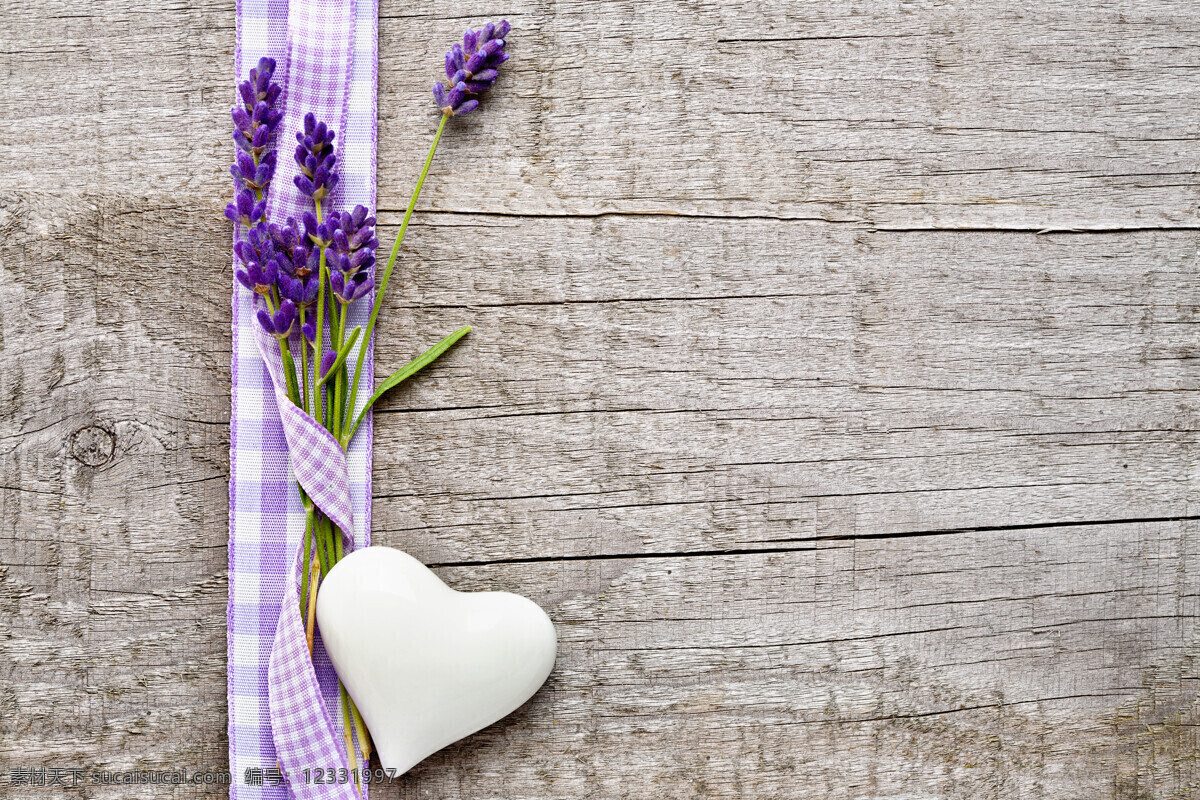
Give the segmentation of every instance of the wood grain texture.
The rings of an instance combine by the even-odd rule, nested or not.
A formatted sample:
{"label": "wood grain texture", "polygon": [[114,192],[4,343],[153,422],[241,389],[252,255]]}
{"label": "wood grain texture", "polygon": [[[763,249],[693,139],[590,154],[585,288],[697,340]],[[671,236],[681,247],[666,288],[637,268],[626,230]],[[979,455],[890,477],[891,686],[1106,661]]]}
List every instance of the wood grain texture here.
{"label": "wood grain texture", "polygon": [[[374,798],[1192,798],[1200,796],[1200,477],[1196,476],[1200,125],[1200,8],[1181,2],[590,2],[434,3],[381,9],[379,214],[389,243],[434,123],[426,94],[446,43],[466,25],[505,14],[514,24],[512,65],[485,108],[447,136],[408,238],[377,341],[377,371],[389,371],[461,323],[476,330],[438,365],[387,399],[376,423],[375,538],[431,562],[454,588],[517,590],[541,603],[559,626],[561,657],[547,687],[514,716],[432,758]],[[221,787],[11,787],[12,768],[225,770],[225,651],[230,273],[224,207],[235,14],[229,0],[95,4],[18,0],[0,23],[5,112],[0,122],[0,691],[0,795],[115,798],[224,796]]]}

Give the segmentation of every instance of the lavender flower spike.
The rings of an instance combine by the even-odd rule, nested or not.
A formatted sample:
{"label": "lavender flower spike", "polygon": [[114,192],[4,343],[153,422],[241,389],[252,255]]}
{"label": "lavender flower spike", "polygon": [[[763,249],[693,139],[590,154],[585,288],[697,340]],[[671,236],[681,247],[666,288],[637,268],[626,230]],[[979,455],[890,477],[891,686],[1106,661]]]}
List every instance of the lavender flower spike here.
{"label": "lavender flower spike", "polygon": [[331,214],[329,220],[331,249],[327,255],[331,267],[350,276],[361,271],[369,272],[375,264],[375,251],[378,245],[374,230],[375,220],[362,205],[358,205],[352,212],[347,212]]}
{"label": "lavender flower spike", "polygon": [[271,80],[277,64],[274,59],[262,58],[249,74],[249,79],[241,83],[238,88],[243,106],[232,109],[232,117],[235,129],[233,137],[238,149],[257,158],[261,157],[266,148],[270,135],[283,117],[283,111],[274,107],[282,92],[282,88]]}
{"label": "lavender flower spike", "polygon": [[498,68],[510,57],[504,50],[510,26],[506,19],[495,24],[489,23],[479,30],[469,29],[465,32],[462,45],[456,43],[446,54],[445,65],[446,82],[437,82],[433,88],[433,98],[444,114],[460,116],[469,113],[479,107],[478,96],[493,85],[498,75]]}
{"label": "lavender flower spike", "polygon": [[338,176],[335,169],[337,160],[333,144],[336,133],[323,122],[318,122],[311,112],[305,116],[303,131],[296,133],[298,144],[294,157],[301,171],[300,175],[295,176],[294,181],[300,191],[318,203],[332,192],[338,181]]}

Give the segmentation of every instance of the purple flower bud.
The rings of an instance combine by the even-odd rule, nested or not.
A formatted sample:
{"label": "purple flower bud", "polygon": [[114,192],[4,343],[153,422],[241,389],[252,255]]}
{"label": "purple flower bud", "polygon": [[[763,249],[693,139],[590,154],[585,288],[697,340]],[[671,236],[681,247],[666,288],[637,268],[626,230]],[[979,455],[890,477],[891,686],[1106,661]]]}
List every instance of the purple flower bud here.
{"label": "purple flower bud", "polygon": [[239,85],[239,92],[245,108],[252,109],[257,101],[256,94],[251,84],[247,81]]}
{"label": "purple flower bud", "polygon": [[236,107],[232,109],[231,115],[236,130],[244,134],[248,134],[252,133],[252,125],[251,120],[244,107]]}
{"label": "purple flower bud", "polygon": [[374,251],[378,246],[378,241],[374,236],[372,227],[363,227],[351,238],[349,243],[350,249],[354,249],[365,248]]}
{"label": "purple flower bud", "polygon": [[290,276],[282,271],[277,278],[281,296],[293,302],[297,308],[306,308],[314,303],[318,297],[319,281],[314,275],[307,279]]}
{"label": "purple flower bud", "polygon": [[345,254],[329,249],[326,254],[327,264],[331,271],[331,275],[337,273],[344,273],[348,271],[350,267],[349,260]]}
{"label": "purple flower bud", "polygon": [[374,286],[373,279],[369,274],[361,273],[350,275],[345,275],[341,272],[335,271],[330,273],[330,285],[336,299],[343,304],[354,302],[369,293]]}
{"label": "purple flower bud", "polygon": [[253,177],[257,168],[254,157],[249,152],[240,152],[236,154],[234,167],[236,167],[238,174],[243,181]]}
{"label": "purple flower bud", "polygon": [[279,339],[283,339],[290,335],[293,326],[297,318],[297,311],[295,306],[290,300],[284,299],[279,308],[272,316],[265,310],[260,309],[257,313],[257,318],[261,327],[268,333]]}
{"label": "purple flower bud", "polygon": [[320,368],[320,377],[324,377],[332,367],[337,358],[337,352],[331,350],[322,357]]}
{"label": "purple flower bud", "polygon": [[239,240],[234,245],[234,252],[243,265],[255,260],[257,256],[250,244],[243,240]]}
{"label": "purple flower bud", "polygon": [[247,235],[249,243],[254,249],[258,253],[262,255],[261,260],[265,260],[273,251],[273,244],[270,240],[269,229],[265,225],[260,223],[249,230]]}
{"label": "purple flower bud", "polygon": [[316,331],[315,323],[310,321],[305,323],[301,328],[301,332],[304,338],[307,340],[310,345],[315,343]]}
{"label": "purple flower bud", "polygon": [[281,250],[289,252],[296,246],[298,238],[295,229],[294,220],[289,219],[288,225],[282,226],[275,224],[269,225],[268,229],[272,242]]}
{"label": "purple flower bud", "polygon": [[255,126],[260,126],[264,124],[270,110],[268,104],[264,101],[260,101],[253,107],[251,118]]}
{"label": "purple flower bud", "polygon": [[363,269],[368,269],[374,265],[375,261],[373,250],[361,249],[354,253],[349,258],[348,268],[344,271],[357,271]]}
{"label": "purple flower bud", "polygon": [[473,54],[466,64],[465,71],[469,74],[473,74],[478,71],[482,70],[487,59],[491,52],[485,49]]}
{"label": "purple flower bud", "polygon": [[261,294],[268,294],[274,285],[278,274],[277,269],[273,261],[259,262],[253,261],[246,264],[245,270],[238,270],[234,272],[237,280],[249,289]]}
{"label": "purple flower bud", "polygon": [[318,231],[318,224],[314,213],[307,211],[302,214],[302,222],[304,235],[311,239],[315,237]]}
{"label": "purple flower bud", "polygon": [[225,215],[232,221],[248,228],[254,225],[261,220],[265,212],[266,205],[265,201],[256,201],[255,195],[249,189],[242,189],[235,197],[235,202],[228,205],[225,210]]}
{"label": "purple flower bud", "polygon": [[361,273],[355,276],[355,287],[353,295],[349,301],[357,300],[369,294],[372,290],[374,286],[373,278],[370,274]]}
{"label": "purple flower bud", "polygon": [[255,131],[251,139],[251,145],[252,149],[261,151],[266,145],[270,135],[270,130],[264,125],[260,125]]}

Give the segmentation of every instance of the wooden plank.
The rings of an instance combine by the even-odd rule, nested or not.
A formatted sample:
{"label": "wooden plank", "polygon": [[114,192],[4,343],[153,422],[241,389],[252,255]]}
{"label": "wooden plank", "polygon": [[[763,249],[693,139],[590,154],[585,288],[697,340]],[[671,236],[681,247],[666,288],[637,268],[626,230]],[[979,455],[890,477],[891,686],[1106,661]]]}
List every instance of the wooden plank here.
{"label": "wooden plank", "polygon": [[[1001,3],[518,2],[505,8],[438,2],[382,11],[380,205],[389,242],[434,121],[426,95],[444,44],[465,24],[505,13],[516,25],[512,66],[486,110],[448,136],[406,245],[377,345],[381,373],[463,322],[477,327],[447,358],[386,401],[376,427],[376,539],[425,558],[456,588],[519,590],[546,606],[560,628],[562,656],[548,688],[518,714],[438,756],[375,797],[1196,797],[1199,793],[1196,489],[1196,164],[1195,7],[1169,2]],[[0,785],[14,766],[224,769],[229,273],[224,224],[232,3],[79,4],[22,0],[0,26],[6,109],[0,128],[0,556]],[[224,796],[220,787],[87,787],[81,797]]]}
{"label": "wooden plank", "polygon": [[566,562],[449,570],[447,579],[460,588],[502,587],[527,592],[552,608],[562,636],[561,658],[548,690],[517,716],[434,758],[406,779],[398,796],[637,797],[971,797],[1135,796],[1149,785],[1157,796],[1192,796],[1200,787],[1195,616],[1197,551],[1194,523],[1162,523],[830,543],[787,554]]}
{"label": "wooden plank", "polygon": [[[1188,516],[1196,492],[1191,466],[1196,388],[1189,331],[1198,299],[1192,273],[1196,237],[1192,233],[1046,236],[987,233],[870,233],[811,223],[714,220],[545,220],[537,255],[523,259],[522,222],[436,218],[415,231],[387,312],[398,324],[377,350],[380,372],[399,366],[443,332],[470,323],[477,328],[444,362],[388,400],[376,426],[376,527],[403,535],[406,546],[435,562],[596,553],[653,553],[765,547],[817,537],[889,534],[970,527]],[[464,240],[504,267],[483,273],[460,267]]]}
{"label": "wooden plank", "polygon": [[[521,99],[504,104],[504,121],[470,122],[478,136],[449,139],[447,158],[473,178],[468,187],[436,188],[426,201],[440,209],[595,215],[613,212],[837,220],[889,227],[1109,228],[1195,226],[1196,196],[1189,177],[1196,169],[1197,89],[1183,77],[1197,67],[1190,46],[1198,27],[1194,8],[1174,2],[1025,3],[855,2],[816,4],[771,0],[735,3],[579,1],[514,6],[507,12],[526,39],[514,36],[514,74],[497,95]],[[382,103],[380,133],[388,141],[412,140],[413,152],[425,141],[424,99],[401,88],[429,82],[428,55],[385,62],[380,79],[397,90]],[[453,35],[459,5],[443,2],[380,24],[383,47],[437,41]],[[405,197],[411,169],[380,172],[381,196]]]}
{"label": "wooden plank", "polygon": [[[435,180],[422,207],[530,215],[632,213],[827,219],[888,227],[1112,228],[1117,227],[1195,228],[1200,89],[1187,77],[1196,67],[1190,45],[1200,24],[1193,6],[1167,1],[1027,4],[922,2],[799,4],[779,0],[729,3],[577,0],[557,3],[516,2],[504,10],[516,26],[513,64],[495,95],[487,118],[462,121],[463,133],[448,137],[439,164],[463,180]],[[99,167],[106,196],[193,198],[212,204],[225,195],[226,123],[233,38],[231,3],[105,4],[83,12],[65,0],[23,0],[4,27],[8,108],[0,133],[9,165],[0,179],[5,186],[55,186],[96,191]],[[380,28],[380,199],[384,208],[402,208],[436,116],[424,88],[435,80],[442,47],[465,22],[496,14],[492,6],[437,1],[414,11],[385,8]]]}

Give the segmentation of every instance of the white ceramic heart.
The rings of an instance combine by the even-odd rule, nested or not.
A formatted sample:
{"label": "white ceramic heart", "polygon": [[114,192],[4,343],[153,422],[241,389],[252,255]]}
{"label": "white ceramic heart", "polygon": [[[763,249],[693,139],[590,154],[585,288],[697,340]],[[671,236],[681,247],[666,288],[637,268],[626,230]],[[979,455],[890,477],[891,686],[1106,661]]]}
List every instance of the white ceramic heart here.
{"label": "white ceramic heart", "polygon": [[531,697],[548,677],[557,654],[554,626],[543,610],[527,598],[504,592],[461,593],[450,588],[414,557],[390,547],[370,547],[349,554],[332,569],[318,591],[317,615],[322,639],[341,680],[361,712],[383,766],[403,773],[432,753],[508,715]]}

